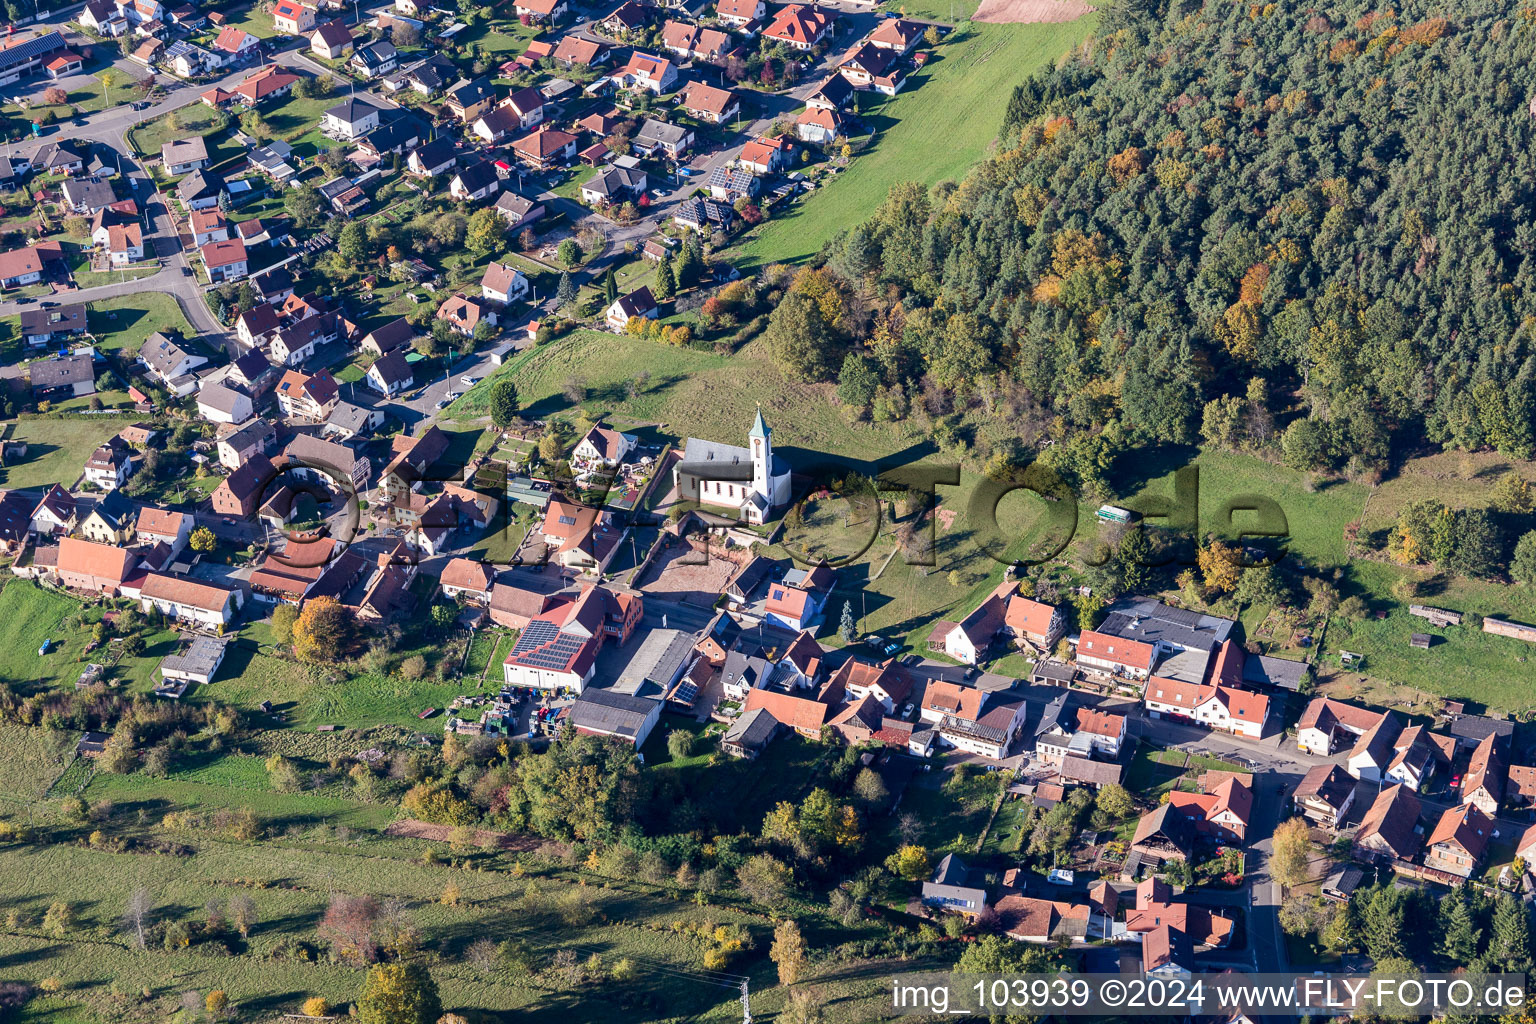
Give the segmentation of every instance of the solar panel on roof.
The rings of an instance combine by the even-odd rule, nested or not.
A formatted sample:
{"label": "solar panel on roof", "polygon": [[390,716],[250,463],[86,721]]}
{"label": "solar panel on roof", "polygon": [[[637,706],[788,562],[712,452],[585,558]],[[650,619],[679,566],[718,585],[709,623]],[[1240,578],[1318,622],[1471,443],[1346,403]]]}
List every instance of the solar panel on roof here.
{"label": "solar panel on roof", "polygon": [[692,703],[697,696],[698,690],[694,684],[689,683],[681,685],[676,692],[676,699],[681,702],[686,703]]}

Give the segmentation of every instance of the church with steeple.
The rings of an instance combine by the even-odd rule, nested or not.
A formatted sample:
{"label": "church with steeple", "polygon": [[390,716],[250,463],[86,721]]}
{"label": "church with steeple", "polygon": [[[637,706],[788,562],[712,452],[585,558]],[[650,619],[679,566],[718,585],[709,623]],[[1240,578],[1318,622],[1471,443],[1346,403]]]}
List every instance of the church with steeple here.
{"label": "church with steeple", "polygon": [[766,423],[759,407],[745,447],[692,438],[687,439],[681,462],[673,470],[678,499],[733,511],[746,523],[761,524],[770,519],[775,511],[788,505],[791,498],[791,472],[787,464],[773,453],[771,430]]}

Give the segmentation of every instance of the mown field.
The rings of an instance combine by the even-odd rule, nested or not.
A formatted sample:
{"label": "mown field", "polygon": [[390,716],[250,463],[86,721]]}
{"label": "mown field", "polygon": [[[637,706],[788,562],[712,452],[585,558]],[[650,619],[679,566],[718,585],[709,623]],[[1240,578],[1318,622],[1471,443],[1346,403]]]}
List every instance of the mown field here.
{"label": "mown field", "polygon": [[[764,223],[736,247],[744,263],[755,267],[777,262],[794,262],[815,253],[831,236],[868,218],[893,184],[904,181],[936,182],[958,178],[983,155],[996,135],[1013,86],[1035,69],[1061,58],[1090,34],[1095,20],[1091,17],[1068,23],[1032,25],[963,23],[938,47],[927,67],[911,76],[901,93],[861,116],[877,132],[872,149],[856,157],[848,170],[777,218]],[[946,18],[946,9],[924,9],[923,16]]]}
{"label": "mown field", "polygon": [[85,461],[96,448],[130,421],[113,416],[84,416],[76,418],[23,417],[12,422],[5,439],[28,441],[29,449],[24,460],[0,469],[0,478],[8,489],[45,487],[55,482],[67,487],[83,473]]}
{"label": "mown field", "polygon": [[89,304],[88,314],[89,328],[98,340],[99,347],[106,350],[140,346],[152,333],[174,331],[189,339],[196,335],[173,297],[165,293],[147,292],[96,301]]}

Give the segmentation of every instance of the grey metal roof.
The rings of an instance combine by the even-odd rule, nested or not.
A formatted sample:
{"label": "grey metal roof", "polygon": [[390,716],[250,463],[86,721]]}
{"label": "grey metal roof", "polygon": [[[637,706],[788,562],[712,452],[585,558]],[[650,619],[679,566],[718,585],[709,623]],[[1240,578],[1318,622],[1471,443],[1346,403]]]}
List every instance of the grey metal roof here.
{"label": "grey metal roof", "polygon": [[657,701],[605,689],[589,689],[583,691],[570,708],[568,721],[575,727],[633,738],[637,737],[647,718],[660,707]]}
{"label": "grey metal roof", "polygon": [[1295,691],[1299,690],[1311,668],[1305,663],[1282,658],[1260,655],[1250,655],[1244,662],[1243,681],[1253,684]]}
{"label": "grey metal roof", "polygon": [[611,687],[613,691],[639,696],[665,690],[681,675],[694,643],[694,636],[677,629],[654,629],[647,634]]}
{"label": "grey metal roof", "polygon": [[737,718],[724,735],[722,742],[734,742],[748,748],[760,747],[770,741],[780,725],[765,708],[758,707],[751,710]]}
{"label": "grey metal roof", "polygon": [[1189,610],[1172,608],[1152,598],[1139,598],[1116,602],[1097,632],[1151,644],[1161,643],[1187,649],[1210,651],[1226,640],[1234,621]]}
{"label": "grey metal roof", "polygon": [[[1041,718],[1036,727],[1034,734],[1037,739],[1057,729],[1066,710],[1069,693],[1064,691],[1046,705],[1042,712]],[[1064,726],[1061,731],[1066,731]]]}
{"label": "grey metal roof", "polygon": [[1449,726],[1449,732],[1459,739],[1480,742],[1490,735],[1507,738],[1513,735],[1514,723],[1508,720],[1500,720],[1474,715],[1462,715],[1453,720]]}
{"label": "grey metal roof", "polygon": [[200,636],[195,638],[185,651],[163,658],[160,669],[163,676],[180,675],[208,681],[224,657],[227,641],[219,638]]}

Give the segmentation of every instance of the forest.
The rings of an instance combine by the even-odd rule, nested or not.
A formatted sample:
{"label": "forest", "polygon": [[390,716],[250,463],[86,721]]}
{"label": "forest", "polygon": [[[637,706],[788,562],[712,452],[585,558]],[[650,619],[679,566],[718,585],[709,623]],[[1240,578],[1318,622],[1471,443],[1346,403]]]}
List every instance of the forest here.
{"label": "forest", "polygon": [[1098,37],[1014,90],[995,152],[958,183],[895,186],[870,220],[830,241],[814,265],[770,283],[783,290],[766,335],[778,364],[792,379],[837,382],[841,401],[874,421],[929,416],[937,444],[978,458],[1021,457],[1020,442],[1091,490],[1102,491],[1117,456],[1141,445],[1198,443],[1270,451],[1297,468],[1373,479],[1425,444],[1528,458],[1536,451],[1536,392],[1532,125],[1536,11],[1508,2],[1298,5],[1201,4],[1198,0],[1124,0],[1101,12]]}

